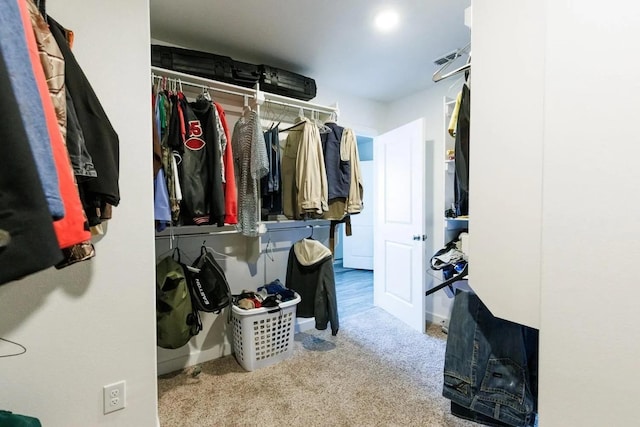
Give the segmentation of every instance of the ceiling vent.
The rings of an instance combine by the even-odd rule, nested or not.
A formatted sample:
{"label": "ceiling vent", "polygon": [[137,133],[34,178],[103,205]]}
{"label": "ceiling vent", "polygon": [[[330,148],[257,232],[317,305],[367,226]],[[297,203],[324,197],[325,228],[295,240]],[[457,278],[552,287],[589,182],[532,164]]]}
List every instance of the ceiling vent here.
{"label": "ceiling vent", "polygon": [[455,50],[442,56],[434,60],[434,64],[440,66],[455,59],[458,52],[458,50]]}

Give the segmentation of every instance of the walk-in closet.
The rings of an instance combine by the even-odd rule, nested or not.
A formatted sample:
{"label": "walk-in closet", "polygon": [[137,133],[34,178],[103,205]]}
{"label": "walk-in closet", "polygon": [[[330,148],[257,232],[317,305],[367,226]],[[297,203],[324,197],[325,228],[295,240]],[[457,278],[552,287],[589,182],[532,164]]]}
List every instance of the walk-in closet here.
{"label": "walk-in closet", "polygon": [[[0,163],[0,425],[140,427],[309,425],[466,427],[476,425],[574,427],[636,426],[635,396],[640,348],[635,272],[640,208],[634,197],[640,173],[635,165],[639,144],[633,130],[640,66],[631,48],[640,35],[640,4],[620,1],[516,0],[369,1],[325,2],[302,0],[225,2],[149,0],[2,0],[0,24],[1,137],[4,154]],[[168,317],[158,298],[158,272],[165,282],[187,290],[186,273],[218,283],[232,303],[218,313],[203,311],[207,302],[176,291],[176,301],[191,301],[176,348],[159,347],[158,330]],[[361,179],[345,181],[337,190],[356,188],[356,193],[336,193],[320,170],[323,138],[333,141],[332,159],[342,162],[333,176],[346,176],[347,159],[360,161]],[[287,151],[311,125],[319,134],[303,152],[316,162],[312,180],[298,179],[291,168],[306,167]],[[153,52],[182,48],[217,60],[201,76],[202,62],[178,61],[182,69]],[[308,296],[307,263],[324,291]],[[275,195],[283,189],[303,189],[300,203]],[[170,262],[158,263],[179,253],[185,281]],[[257,345],[268,345],[277,362],[266,362]],[[351,224],[322,213],[349,211]],[[253,329],[253,313],[265,322]]]}

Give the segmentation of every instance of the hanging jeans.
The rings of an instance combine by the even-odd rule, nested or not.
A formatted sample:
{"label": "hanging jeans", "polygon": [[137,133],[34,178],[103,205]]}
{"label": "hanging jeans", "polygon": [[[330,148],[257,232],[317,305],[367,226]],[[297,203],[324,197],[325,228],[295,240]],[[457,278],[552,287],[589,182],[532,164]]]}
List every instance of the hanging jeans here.
{"label": "hanging jeans", "polygon": [[469,411],[455,410],[452,414],[489,425],[533,426],[536,418],[537,404],[538,330],[494,317],[476,295],[470,292],[458,291],[455,297],[448,334],[445,358],[443,396],[451,400],[454,407],[468,409]]}

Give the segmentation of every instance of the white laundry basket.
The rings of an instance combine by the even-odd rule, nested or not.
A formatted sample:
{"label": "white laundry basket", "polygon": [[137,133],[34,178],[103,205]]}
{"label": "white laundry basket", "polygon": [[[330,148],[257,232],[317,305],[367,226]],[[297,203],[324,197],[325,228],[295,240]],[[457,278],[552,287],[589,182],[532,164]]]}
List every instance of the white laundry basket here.
{"label": "white laundry basket", "polygon": [[295,299],[281,303],[278,307],[250,309],[243,309],[233,305],[232,310],[233,340],[235,357],[239,364],[247,371],[251,371],[277,363],[290,357],[293,353],[293,347],[296,312],[296,306],[302,300],[296,292]]}

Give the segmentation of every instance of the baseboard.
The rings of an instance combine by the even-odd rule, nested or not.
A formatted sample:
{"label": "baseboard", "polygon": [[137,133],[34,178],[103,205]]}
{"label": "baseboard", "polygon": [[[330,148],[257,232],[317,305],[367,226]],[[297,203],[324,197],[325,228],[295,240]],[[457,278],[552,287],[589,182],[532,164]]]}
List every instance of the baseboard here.
{"label": "baseboard", "polygon": [[304,332],[308,330],[313,329],[315,326],[315,318],[296,318],[295,333]]}
{"label": "baseboard", "polygon": [[[157,374],[161,375],[180,370],[202,363],[229,355],[233,353],[233,345],[225,339],[224,345],[218,345],[206,350],[193,351],[188,354],[184,354],[171,359],[160,361],[157,365]],[[315,318],[296,318],[295,333],[303,332],[315,328]]]}
{"label": "baseboard", "polygon": [[216,346],[210,349],[192,352],[187,355],[182,355],[175,358],[158,362],[157,369],[158,375],[162,375],[212,360],[217,359],[232,354],[232,347],[229,343],[225,342],[226,345]]}
{"label": "baseboard", "polygon": [[435,313],[431,313],[427,312],[426,315],[426,321],[427,323],[438,324],[442,326],[443,330],[444,331],[448,330],[449,324],[449,318]]}

